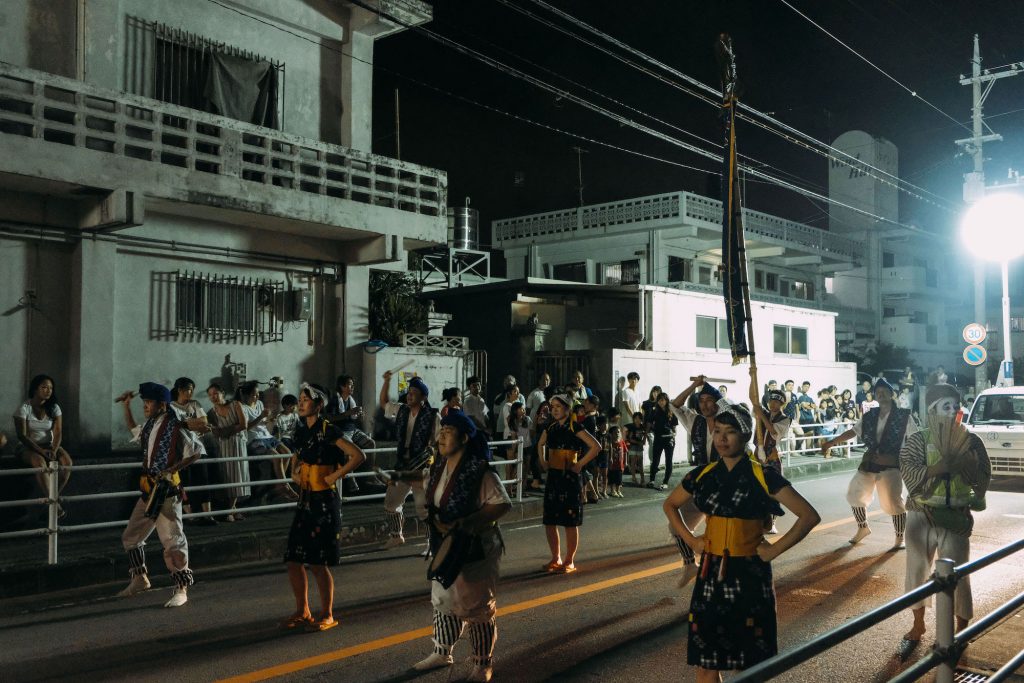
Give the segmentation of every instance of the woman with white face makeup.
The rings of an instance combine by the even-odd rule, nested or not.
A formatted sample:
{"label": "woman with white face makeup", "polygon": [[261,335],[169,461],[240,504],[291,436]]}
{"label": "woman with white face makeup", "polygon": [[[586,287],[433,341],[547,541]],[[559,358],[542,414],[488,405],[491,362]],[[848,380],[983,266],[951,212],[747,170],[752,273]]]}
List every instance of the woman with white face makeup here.
{"label": "woman with white face makeup", "polygon": [[[954,560],[958,565],[969,560],[970,540],[974,522],[972,511],[985,510],[985,497],[991,478],[991,466],[984,444],[977,436],[968,432],[956,419],[961,396],[952,385],[936,383],[926,390],[927,422],[925,429],[908,437],[900,453],[900,470],[908,491],[906,590],[910,591],[926,582],[932,573],[936,556]],[[974,614],[969,578],[965,577],[956,586],[954,605],[957,632],[964,629]],[[929,600],[923,600],[912,608],[914,621],[911,630],[904,635],[899,647],[899,655],[905,659],[920,641],[925,631],[924,612]]]}

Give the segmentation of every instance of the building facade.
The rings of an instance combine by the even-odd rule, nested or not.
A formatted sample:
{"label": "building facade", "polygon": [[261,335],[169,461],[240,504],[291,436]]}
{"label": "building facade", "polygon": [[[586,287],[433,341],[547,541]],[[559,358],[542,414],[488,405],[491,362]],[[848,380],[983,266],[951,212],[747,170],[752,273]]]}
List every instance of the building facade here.
{"label": "building facade", "polygon": [[[180,375],[194,378],[200,395],[209,382],[284,377],[284,390],[295,391],[302,380],[330,383],[340,371],[361,377],[370,267],[405,269],[407,251],[446,241],[446,173],[371,154],[372,68],[375,42],[402,28],[348,2],[255,0],[156,2],[129,0],[98,2],[11,0],[0,5],[0,282],[5,313],[0,322],[7,366],[0,401],[12,411],[23,398],[28,378],[40,372],[54,376],[65,417],[65,432],[76,449],[102,455],[127,436],[111,397],[148,379],[168,384]],[[388,13],[411,25],[430,21],[430,7],[419,0],[380,0]]]}
{"label": "building facade", "polygon": [[[752,300],[837,313],[834,326],[835,354],[860,354],[879,341],[907,348],[922,368],[954,363],[960,352],[956,339],[962,326],[963,288],[947,285],[947,273],[955,280],[957,268],[954,255],[937,248],[934,239],[889,224],[867,221],[863,214],[847,209],[834,209],[828,231],[756,211],[743,210]],[[508,278],[541,277],[585,283],[647,285],[698,293],[721,293],[718,270],[721,259],[721,201],[688,192],[674,192],[493,221],[493,242],[503,250]],[[830,169],[830,193],[840,202],[897,221],[896,189],[845,164]],[[896,174],[896,150],[891,144],[856,131],[837,138],[836,146],[861,160]]]}

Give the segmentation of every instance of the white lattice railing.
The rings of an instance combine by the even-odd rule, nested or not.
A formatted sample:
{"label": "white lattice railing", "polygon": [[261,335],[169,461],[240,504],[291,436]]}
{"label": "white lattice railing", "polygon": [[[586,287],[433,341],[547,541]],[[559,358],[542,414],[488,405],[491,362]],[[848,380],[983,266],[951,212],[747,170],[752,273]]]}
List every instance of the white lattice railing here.
{"label": "white lattice railing", "polygon": [[[711,229],[719,228],[722,220],[722,205],[720,201],[687,192],[677,192],[559,211],[503,219],[494,221],[494,238],[501,244],[518,240],[530,240],[550,235],[566,235],[585,236],[588,230],[634,225],[651,228],[659,227],[673,222],[679,225],[696,221]],[[857,241],[768,214],[744,209],[744,229],[751,238],[764,238],[802,248],[853,258],[863,253],[863,246]]]}
{"label": "white lattice railing", "polygon": [[101,89],[79,81],[0,63],[0,135],[16,135],[214,175],[237,177],[247,181],[438,217],[446,215],[446,176],[445,172],[269,129],[135,95]]}
{"label": "white lattice railing", "polygon": [[469,349],[468,337],[431,335],[416,333],[402,333],[401,338],[402,346],[408,347],[442,349],[460,350]]}

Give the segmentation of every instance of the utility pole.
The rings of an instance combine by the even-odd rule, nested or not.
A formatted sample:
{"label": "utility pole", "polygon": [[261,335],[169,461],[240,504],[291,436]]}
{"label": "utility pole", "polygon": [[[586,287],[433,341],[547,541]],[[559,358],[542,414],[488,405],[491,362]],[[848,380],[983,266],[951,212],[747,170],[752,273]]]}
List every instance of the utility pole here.
{"label": "utility pole", "polygon": [[[963,198],[966,203],[972,203],[985,195],[985,186],[983,145],[987,142],[1002,141],[1002,136],[995,133],[984,134],[983,106],[996,80],[1024,73],[1024,61],[982,72],[979,36],[975,33],[974,40],[971,77],[960,77],[960,85],[972,85],[972,137],[956,140],[956,144],[972,155],[973,161],[973,171],[964,175]],[[976,261],[974,267],[974,301],[975,321],[986,326],[986,300],[984,263]],[[977,393],[987,386],[987,374],[983,365],[975,367],[975,389]]]}
{"label": "utility pole", "polygon": [[582,174],[582,155],[589,152],[589,150],[577,146],[573,146],[572,149],[576,152],[578,160],[578,203],[579,207],[582,207],[584,203],[583,196],[583,190],[584,188]]}

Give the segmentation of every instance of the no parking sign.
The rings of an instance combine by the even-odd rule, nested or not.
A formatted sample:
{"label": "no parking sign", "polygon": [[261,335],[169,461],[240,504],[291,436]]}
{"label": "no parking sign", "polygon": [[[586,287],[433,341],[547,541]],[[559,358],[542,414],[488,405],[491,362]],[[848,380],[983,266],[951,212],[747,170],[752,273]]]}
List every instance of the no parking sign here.
{"label": "no parking sign", "polygon": [[968,365],[977,366],[985,362],[987,358],[987,353],[984,347],[976,345],[970,345],[963,351],[963,359]]}

